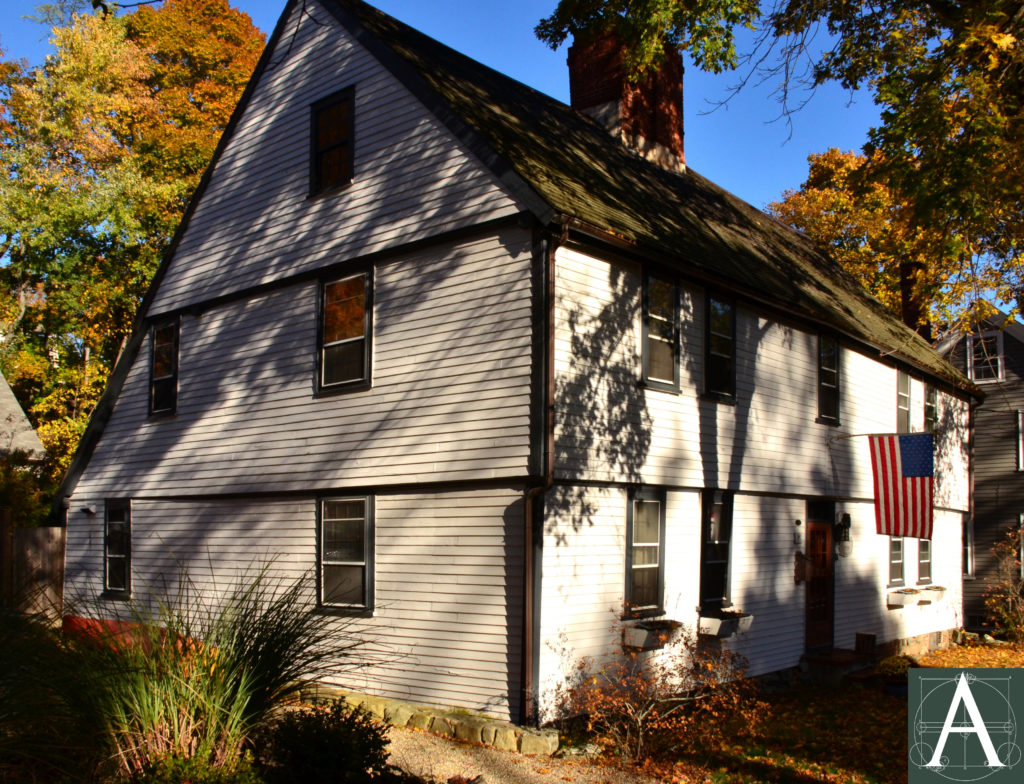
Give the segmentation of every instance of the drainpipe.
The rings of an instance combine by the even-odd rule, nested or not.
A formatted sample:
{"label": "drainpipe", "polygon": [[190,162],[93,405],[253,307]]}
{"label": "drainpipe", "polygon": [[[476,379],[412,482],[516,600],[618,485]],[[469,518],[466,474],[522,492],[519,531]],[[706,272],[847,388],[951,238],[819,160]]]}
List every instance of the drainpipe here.
{"label": "drainpipe", "polygon": [[534,672],[536,665],[535,647],[539,636],[539,613],[535,608],[536,595],[535,582],[539,576],[539,564],[535,563],[535,547],[540,544],[543,536],[543,521],[536,512],[544,507],[536,502],[554,485],[554,401],[555,397],[554,356],[555,326],[554,322],[555,268],[555,254],[559,243],[552,238],[544,238],[541,249],[543,286],[541,307],[543,312],[543,423],[544,442],[541,484],[527,489],[524,500],[524,613],[522,670],[523,700],[521,711],[523,724],[535,725],[538,720]]}

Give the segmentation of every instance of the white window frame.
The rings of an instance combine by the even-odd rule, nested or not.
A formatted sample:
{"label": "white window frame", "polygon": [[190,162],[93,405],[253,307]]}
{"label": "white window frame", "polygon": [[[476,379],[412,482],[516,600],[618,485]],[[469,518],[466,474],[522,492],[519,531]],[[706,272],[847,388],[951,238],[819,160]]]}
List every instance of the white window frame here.
{"label": "white window frame", "polygon": [[[1002,331],[995,330],[969,335],[967,342],[966,361],[969,378],[976,383],[995,383],[1005,379],[1004,344]],[[987,340],[989,338],[996,338],[996,352],[995,358],[996,377],[978,378],[974,356],[975,340]]]}
{"label": "white window frame", "polygon": [[[318,600],[321,607],[360,613],[370,613],[373,609],[374,577],[374,509],[373,496],[363,495],[354,496],[325,496],[318,499],[317,564]],[[325,544],[326,512],[326,505],[333,502],[363,502],[363,558],[357,561],[332,559],[328,557]],[[326,566],[358,567],[363,569],[362,603],[345,603],[330,600],[326,597],[324,573]],[[334,518],[352,520],[353,518]]]}
{"label": "white window frame", "polygon": [[[918,539],[918,584],[932,584],[932,562],[933,558],[932,543],[931,539]],[[927,564],[927,575],[922,575],[924,564]]]}

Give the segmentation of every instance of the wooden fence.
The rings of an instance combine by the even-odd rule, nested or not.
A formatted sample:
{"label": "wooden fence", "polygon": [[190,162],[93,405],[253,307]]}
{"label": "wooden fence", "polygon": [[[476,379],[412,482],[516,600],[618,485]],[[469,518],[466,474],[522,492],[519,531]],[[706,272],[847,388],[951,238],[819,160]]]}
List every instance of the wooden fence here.
{"label": "wooden fence", "polygon": [[5,605],[21,608],[28,612],[44,612],[55,619],[61,618],[64,559],[65,529],[61,527],[15,528],[11,524],[9,509],[1,509],[0,514],[0,601]]}

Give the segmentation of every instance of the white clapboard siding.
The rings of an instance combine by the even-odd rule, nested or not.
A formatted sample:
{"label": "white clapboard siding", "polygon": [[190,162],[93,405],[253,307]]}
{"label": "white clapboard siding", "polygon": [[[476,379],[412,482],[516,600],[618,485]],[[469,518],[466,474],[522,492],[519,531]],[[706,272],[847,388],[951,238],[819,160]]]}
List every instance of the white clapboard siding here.
{"label": "white clapboard siding", "polygon": [[[842,436],[896,431],[897,370],[881,360],[842,346],[840,426],[815,423],[817,415],[817,333],[778,323],[740,303],[737,309],[737,366],[736,405],[726,405],[703,399],[703,290],[683,286],[681,313],[681,390],[679,394],[641,388],[641,270],[636,266],[595,258],[574,250],[560,249],[556,259],[556,433],[560,479],[632,482],[695,487],[728,487],[751,492],[776,492],[837,497],[870,498],[873,491],[867,438]],[[943,431],[939,438],[937,500],[941,505],[967,509],[967,402],[940,392],[939,407]],[[911,393],[913,430],[923,429],[924,382],[914,378]]]}
{"label": "white clapboard siding", "polygon": [[314,282],[297,284],[181,318],[178,406],[174,417],[147,416],[149,342],[143,345],[94,454],[79,483],[78,495],[126,496],[285,490],[525,475],[529,451],[531,351],[530,251],[527,234],[511,229],[503,233],[378,264],[374,276],[373,385],[370,390],[313,397],[318,288]]}
{"label": "white clapboard siding", "polygon": [[[329,679],[347,688],[361,689],[418,703],[466,707],[509,720],[518,713],[522,621],[523,521],[522,491],[497,489],[375,496],[375,610],[372,618],[332,618],[336,635],[357,634],[365,643],[355,654],[361,669],[341,672]],[[180,566],[187,569],[192,585],[215,601],[239,578],[269,563],[273,578],[291,582],[315,570],[316,502],[313,497],[192,501],[136,500],[132,502],[132,598],[142,601],[154,594],[173,597]],[[98,513],[90,517],[81,512],[81,498],[70,511],[66,589],[77,614],[111,616],[119,603],[98,598],[102,588],[103,497],[89,498]],[[307,590],[311,607],[316,602],[312,583]]]}
{"label": "white clapboard siding", "polygon": [[[234,133],[221,156],[160,287],[149,313],[155,314],[260,283],[276,280],[329,263],[518,211],[518,207],[495,179],[410,92],[319,5],[314,0],[296,7]],[[355,140],[354,181],[349,187],[309,199],[310,104],[348,85],[355,88]]]}

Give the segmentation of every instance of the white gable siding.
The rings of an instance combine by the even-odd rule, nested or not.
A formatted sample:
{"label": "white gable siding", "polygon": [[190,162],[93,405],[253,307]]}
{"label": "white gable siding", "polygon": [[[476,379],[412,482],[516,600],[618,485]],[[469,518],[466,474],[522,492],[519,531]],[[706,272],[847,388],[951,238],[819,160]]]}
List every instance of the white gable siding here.
{"label": "white gable siding", "polygon": [[[509,488],[375,497],[376,608],[372,618],[338,618],[331,621],[338,636],[353,634],[364,641],[351,662],[340,662],[339,684],[420,703],[462,706],[507,719],[517,716],[522,624],[522,493]],[[290,582],[314,571],[316,503],[315,498],[268,498],[257,499],[166,502],[135,499],[132,503],[132,596],[141,600],[177,585],[178,565],[187,568],[192,581],[212,602],[239,578],[269,563],[273,577]],[[67,593],[73,612],[111,616],[122,603],[97,599],[102,587],[103,497],[86,498],[98,511],[91,519],[80,511],[81,501],[71,510],[68,531]],[[309,606],[316,602],[310,583]]]}
{"label": "white gable siding", "polygon": [[[840,427],[817,424],[817,334],[785,325],[737,306],[736,405],[729,405],[703,399],[703,290],[691,286],[681,289],[681,393],[641,388],[641,269],[637,266],[599,259],[565,248],[556,257],[556,343],[558,476],[566,479],[632,482],[693,487],[727,487],[752,492],[780,492],[871,499],[873,491],[867,438],[842,436],[896,431],[896,369],[846,347],[842,349]],[[967,504],[966,402],[940,393],[940,421],[944,421],[945,435],[939,451],[937,502],[964,510]],[[912,422],[915,430],[923,429],[923,382],[912,380]]]}
{"label": "white gable siding", "polygon": [[[151,315],[390,246],[515,212],[519,209],[494,179],[369,52],[360,45],[314,0],[296,7],[233,135],[222,154],[151,307]],[[310,104],[350,84],[355,86],[355,175],[351,187],[309,198]]]}
{"label": "white gable siding", "polygon": [[147,417],[149,344],[143,343],[101,440],[80,481],[76,495],[167,495],[208,492],[257,492],[525,475],[528,461],[531,354],[530,248],[528,234],[511,229],[503,234],[412,255],[376,266],[374,291],[373,388],[365,391],[313,397],[317,314],[316,282],[296,284],[247,300],[237,300],[196,316],[182,315],[177,414],[172,417]]}

